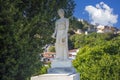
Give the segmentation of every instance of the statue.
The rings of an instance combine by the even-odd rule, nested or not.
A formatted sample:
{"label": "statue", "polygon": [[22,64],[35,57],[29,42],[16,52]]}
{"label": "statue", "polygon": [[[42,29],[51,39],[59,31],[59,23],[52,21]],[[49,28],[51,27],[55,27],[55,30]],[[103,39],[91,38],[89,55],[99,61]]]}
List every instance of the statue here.
{"label": "statue", "polygon": [[80,80],[79,73],[76,73],[76,71],[74,67],[73,68],[71,60],[68,59],[68,34],[69,20],[66,18],[64,18],[64,11],[63,9],[59,9],[58,12],[58,13],[60,17],[60,19],[58,19],[55,23],[55,29],[53,34],[52,37],[56,39],[55,47],[56,51],[56,56],[55,60],[52,60],[51,63],[51,68],[48,69],[48,74],[45,74],[40,76],[36,76],[30,79],[33,80]]}
{"label": "statue", "polygon": [[69,20],[66,18],[64,18],[64,10],[63,9],[59,9],[58,12],[59,17],[60,15],[60,19],[58,19],[55,23],[55,28],[54,32],[52,36],[54,38],[56,38],[55,48],[56,52],[56,58],[54,59],[59,60],[67,60],[68,58],[68,34]]}

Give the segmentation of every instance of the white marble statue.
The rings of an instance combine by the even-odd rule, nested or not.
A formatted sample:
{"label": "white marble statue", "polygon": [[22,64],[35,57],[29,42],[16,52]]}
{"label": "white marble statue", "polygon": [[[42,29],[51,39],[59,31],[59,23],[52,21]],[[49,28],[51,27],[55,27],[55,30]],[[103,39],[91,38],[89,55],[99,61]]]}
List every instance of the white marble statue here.
{"label": "white marble statue", "polygon": [[67,60],[68,58],[68,34],[69,20],[66,18],[64,18],[64,10],[63,9],[59,9],[58,12],[59,17],[60,15],[60,19],[58,19],[55,23],[55,30],[52,36],[54,38],[56,38],[55,48],[56,52],[56,58],[54,59],[59,60]]}

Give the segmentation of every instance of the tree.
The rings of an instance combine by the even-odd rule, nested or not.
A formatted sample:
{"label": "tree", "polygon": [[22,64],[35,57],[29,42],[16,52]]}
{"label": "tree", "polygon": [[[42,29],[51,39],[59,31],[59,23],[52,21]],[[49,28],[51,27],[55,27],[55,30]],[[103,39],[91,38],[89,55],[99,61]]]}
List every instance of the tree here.
{"label": "tree", "polygon": [[[99,34],[97,33],[92,33],[87,35],[83,34],[75,34],[71,36],[70,35],[70,40],[74,46],[74,48],[80,48],[86,46],[84,45],[88,45],[92,47],[93,46],[97,45],[101,45],[102,43],[112,39],[115,35],[110,33]],[[100,44],[100,42],[101,42],[101,43]]]}
{"label": "tree", "polygon": [[74,17],[73,17],[71,18],[70,19],[70,30],[73,29],[71,30],[75,29],[73,30],[82,29],[84,25],[83,25],[81,21],[78,21],[78,19]]}
{"label": "tree", "polygon": [[45,44],[53,42],[54,40],[50,37],[52,34],[54,26],[54,21],[58,18],[57,13],[56,14],[57,9],[61,8],[65,9],[66,13],[67,13],[66,16],[71,16],[73,12],[74,6],[74,1],[72,0],[62,0],[64,1],[58,0],[51,0],[53,1],[47,0],[1,0],[0,3],[0,75],[0,80],[24,80],[28,79],[32,75],[36,75],[42,67],[42,63],[40,61],[39,53],[43,52],[42,51],[42,48]]}
{"label": "tree", "polygon": [[91,46],[92,45],[89,45],[93,43],[89,43],[82,47],[78,53],[76,58],[73,62],[74,67],[76,68],[79,73],[80,71],[80,74],[81,80],[119,80],[120,77],[119,76],[120,66],[119,68],[120,62],[120,58],[119,60],[120,54],[120,43],[119,38],[120,36],[115,36],[117,37],[114,37],[106,41],[105,39],[101,41],[97,41],[100,40],[97,38],[95,38],[99,40],[95,40],[94,39],[94,43],[98,44],[97,45]]}
{"label": "tree", "polygon": [[93,25],[89,23],[85,20],[81,19],[77,19],[77,18],[73,16],[74,17],[70,17],[70,30],[74,30],[81,29],[84,31],[85,31],[89,28],[87,27],[95,27]]}

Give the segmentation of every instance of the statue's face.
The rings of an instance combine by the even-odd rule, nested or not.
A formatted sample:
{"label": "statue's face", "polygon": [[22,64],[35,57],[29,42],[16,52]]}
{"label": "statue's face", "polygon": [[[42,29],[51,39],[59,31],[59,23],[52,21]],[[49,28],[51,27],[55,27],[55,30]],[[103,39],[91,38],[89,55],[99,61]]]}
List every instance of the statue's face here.
{"label": "statue's face", "polygon": [[59,9],[58,11],[58,15],[61,17],[64,17],[64,13],[63,9]]}

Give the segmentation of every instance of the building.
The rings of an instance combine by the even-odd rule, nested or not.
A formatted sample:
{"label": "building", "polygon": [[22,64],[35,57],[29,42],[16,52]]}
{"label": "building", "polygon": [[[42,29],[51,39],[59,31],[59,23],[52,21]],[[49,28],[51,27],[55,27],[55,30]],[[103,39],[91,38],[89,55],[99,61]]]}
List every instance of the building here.
{"label": "building", "polygon": [[42,56],[41,61],[45,63],[49,63],[50,62],[54,59],[56,54],[54,53],[56,52],[45,52],[41,54],[43,55]]}
{"label": "building", "polygon": [[98,25],[97,28],[97,33],[112,33],[116,32],[116,28],[114,27],[108,26]]}
{"label": "building", "polygon": [[120,34],[120,30],[119,30],[115,33]]}
{"label": "building", "polygon": [[96,32],[96,26],[92,25],[90,25],[87,30],[88,33]]}
{"label": "building", "polygon": [[69,59],[74,60],[76,58],[77,52],[80,50],[76,49],[71,49],[73,50],[69,50]]}
{"label": "building", "polygon": [[98,25],[97,28],[97,33],[104,33],[104,26],[100,25]]}
{"label": "building", "polygon": [[80,29],[76,29],[78,30],[74,31],[76,34],[83,34],[84,32]]}
{"label": "building", "polygon": [[[54,52],[46,52],[42,53],[42,56],[41,61],[45,63],[46,64],[51,62],[55,57],[56,53]],[[69,59],[74,60],[77,54],[78,50],[79,49],[72,49],[74,50],[69,50]]]}

